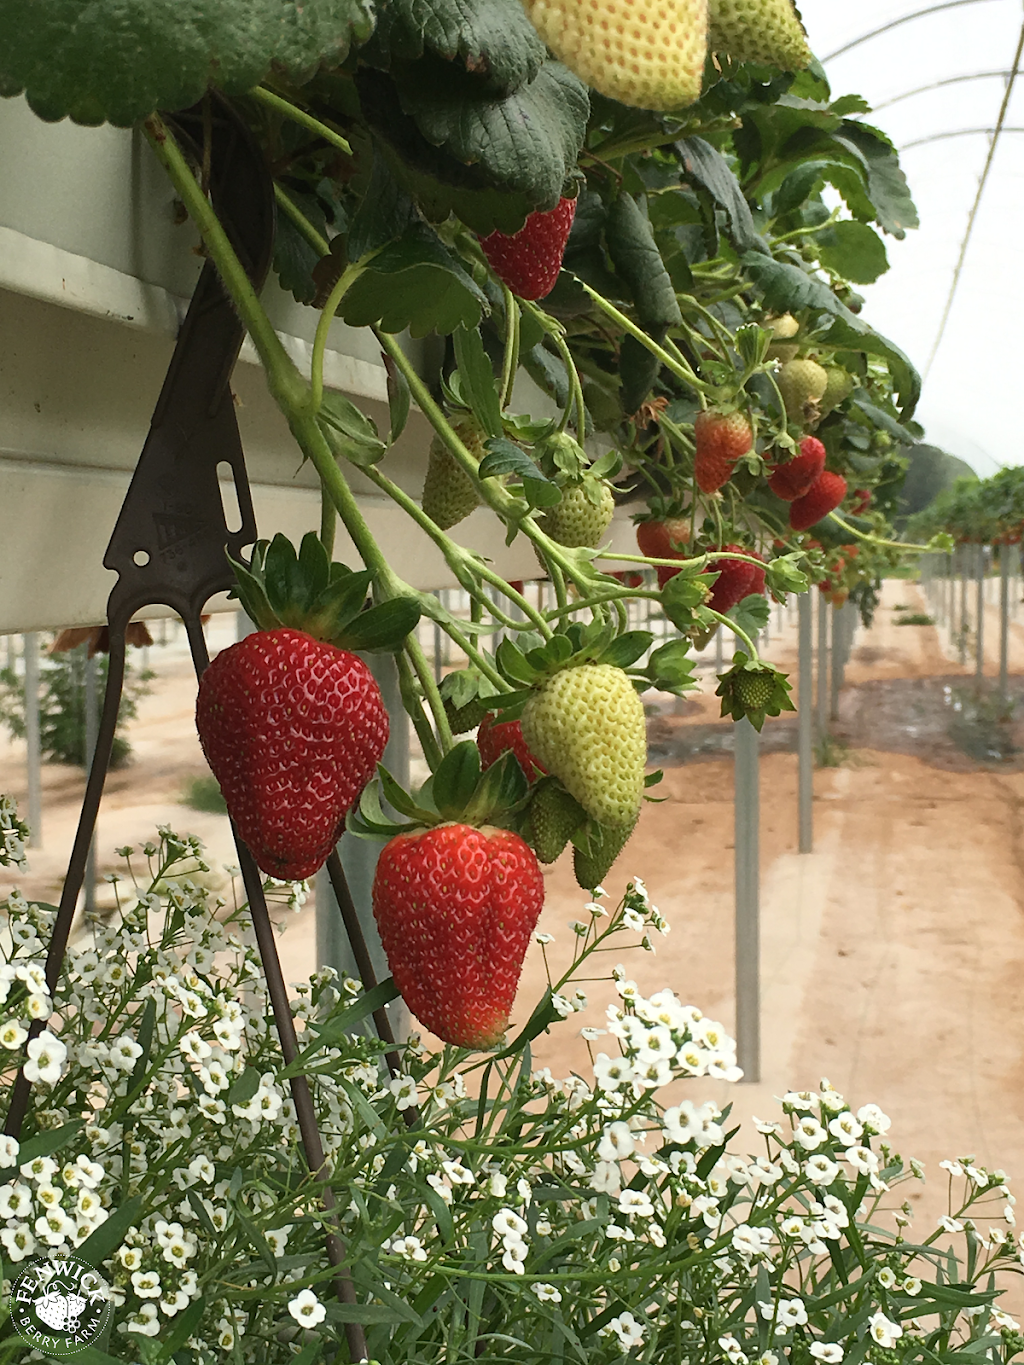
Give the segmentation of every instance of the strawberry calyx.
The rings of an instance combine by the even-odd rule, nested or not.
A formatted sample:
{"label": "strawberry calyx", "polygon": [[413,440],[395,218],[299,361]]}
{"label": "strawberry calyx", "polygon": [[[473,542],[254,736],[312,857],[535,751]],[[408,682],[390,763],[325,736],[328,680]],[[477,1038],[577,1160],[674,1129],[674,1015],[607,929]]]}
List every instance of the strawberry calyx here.
{"label": "strawberry calyx", "polygon": [[316,534],[310,531],[303,537],[298,555],[290,541],[279,532],[272,541],[261,540],[255,543],[249,565],[230,559],[237,583],[232,593],[260,632],[285,627],[301,631],[316,639],[350,651],[394,652],[415,628],[421,615],[419,604],[409,597],[399,597],[366,606],[374,576],[371,570],[354,571],[341,563],[332,563]]}
{"label": "strawberry calyx", "polygon": [[759,659],[753,659],[740,649],[734,656],[733,665],[719,677],[719,685],[715,693],[722,698],[721,716],[731,716],[735,722],[746,717],[759,733],[767,715],[778,716],[783,711],[795,711],[790,695],[791,688],[786,675]]}
{"label": "strawberry calyx", "polygon": [[[358,807],[348,817],[347,830],[360,837],[385,840],[414,829],[456,823],[480,828],[487,826],[514,828],[529,796],[529,783],[515,755],[508,751],[484,771],[476,742],[466,740],[454,745],[414,796],[406,791],[382,765],[378,765],[378,779],[365,789]],[[384,812],[382,797],[401,818],[400,822]]]}

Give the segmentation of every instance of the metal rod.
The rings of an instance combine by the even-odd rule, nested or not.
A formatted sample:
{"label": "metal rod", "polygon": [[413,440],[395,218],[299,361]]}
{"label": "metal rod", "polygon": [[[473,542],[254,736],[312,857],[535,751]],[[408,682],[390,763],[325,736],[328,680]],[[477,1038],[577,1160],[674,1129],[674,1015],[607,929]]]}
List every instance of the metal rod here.
{"label": "metal rod", "polygon": [[41,754],[39,699],[39,638],[37,632],[23,635],[24,681],[24,702],[27,758],[27,816],[30,829],[28,848],[42,847]]}
{"label": "metal rod", "polygon": [[818,626],[817,653],[817,717],[819,737],[824,737],[828,728],[828,666],[829,662],[828,647],[828,631],[829,619],[828,604],[823,594],[819,594],[817,620]]}
{"label": "metal rod", "polygon": [[829,702],[829,720],[835,722],[839,717],[839,695],[841,686],[844,661],[843,656],[843,649],[845,626],[841,609],[833,606],[830,616],[831,622],[831,644]]}
{"label": "metal rod", "polygon": [[[85,653],[84,719],[84,755],[86,769],[91,768],[96,749],[99,722],[97,684],[98,661],[95,655],[90,655],[88,642],[84,647]],[[84,887],[84,912],[91,917],[95,914],[96,900],[97,836],[94,828],[86,863]]]}
{"label": "metal rod", "polygon": [[798,800],[799,852],[803,854],[813,852],[813,672],[812,605],[808,591],[798,595],[799,664],[798,673]]}
{"label": "metal rod", "polygon": [[1004,543],[1000,548],[999,560],[1000,578],[1000,639],[999,662],[999,682],[1000,696],[1004,703],[1008,700],[1008,665],[1010,581],[1009,574],[1010,546]]}
{"label": "metal rod", "polygon": [[734,813],[735,823],[735,972],[737,1061],[744,1074],[744,1082],[760,1081],[759,884],[759,756],[758,733],[746,718],[736,723],[734,763],[735,781]]}
{"label": "metal rod", "polygon": [[[264,894],[261,875],[249,850],[238,834],[232,820],[232,829],[248,903],[285,1065],[289,1068],[299,1057],[298,1041],[273,929]],[[335,1200],[308,1079],[303,1073],[288,1078],[307,1166],[320,1185],[319,1199],[332,1225],[336,1225]],[[337,1272],[332,1284],[340,1301],[354,1306],[358,1301],[354,1284],[346,1264],[346,1247],[333,1227],[327,1227],[325,1241],[328,1259]],[[201,677],[210,661],[201,622],[191,617],[185,624],[197,679]],[[359,1323],[345,1323],[347,1346],[355,1362],[368,1356],[363,1328]]]}
{"label": "metal rod", "polygon": [[723,649],[724,650],[722,628],[720,625],[715,633],[715,671],[716,675],[722,673],[724,664]]}
{"label": "metal rod", "polygon": [[979,544],[976,548],[975,561],[977,577],[976,590],[976,652],[975,673],[978,680],[982,679],[984,675],[984,623],[985,601],[984,595],[985,581],[985,548]]}
{"label": "metal rod", "polygon": [[957,548],[960,561],[960,628],[958,634],[958,643],[959,661],[962,666],[966,666],[967,656],[967,640],[969,627],[968,618],[968,549],[965,544]]}

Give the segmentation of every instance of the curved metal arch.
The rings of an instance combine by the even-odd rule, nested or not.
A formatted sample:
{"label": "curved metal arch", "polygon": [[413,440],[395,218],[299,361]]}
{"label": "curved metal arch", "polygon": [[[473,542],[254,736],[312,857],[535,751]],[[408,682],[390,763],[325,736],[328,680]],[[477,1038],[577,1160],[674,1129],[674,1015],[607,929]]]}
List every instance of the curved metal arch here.
{"label": "curved metal arch", "polygon": [[878,36],[904,24],[936,12],[972,4],[991,2],[993,0],[943,0],[943,3],[933,5],[900,17],[845,44],[820,60],[827,62]]}
{"label": "curved metal arch", "polygon": [[998,70],[972,73],[950,77],[909,90],[873,105],[872,112],[876,112],[918,95],[948,86],[977,80],[997,78],[1008,79],[1012,73],[1008,70]]}
{"label": "curved metal arch", "polygon": [[983,135],[994,137],[997,133],[1001,136],[1010,133],[1024,133],[1024,127],[1010,127],[1004,126],[1000,128],[990,127],[953,130],[933,134],[914,140],[903,145],[898,150],[902,156],[905,151],[932,143],[964,136]]}

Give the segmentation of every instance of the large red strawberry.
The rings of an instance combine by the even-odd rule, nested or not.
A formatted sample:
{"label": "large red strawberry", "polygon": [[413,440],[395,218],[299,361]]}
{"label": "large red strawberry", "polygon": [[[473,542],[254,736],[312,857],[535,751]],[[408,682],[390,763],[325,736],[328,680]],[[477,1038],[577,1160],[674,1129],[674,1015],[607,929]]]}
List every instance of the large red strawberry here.
{"label": "large red strawberry", "polygon": [[519,836],[507,830],[454,823],[397,835],[381,851],[372,891],[374,914],[395,983],[416,1019],[443,1041],[462,1047],[481,1049],[497,1045],[507,1026],[525,954],[544,902],[543,878],[535,855]]}
{"label": "large red strawberry", "polygon": [[525,300],[535,300],[547,297],[556,283],[577,207],[577,200],[564,198],[551,211],[531,213],[520,231],[511,236],[497,231],[481,239],[481,247],[497,277],[516,295]]}
{"label": "large red strawberry", "polygon": [[[766,590],[766,568],[751,566],[751,581],[746,593],[747,597],[752,594],[764,595]],[[745,552],[755,559],[764,562],[762,556],[755,550],[749,549]]]}
{"label": "large red strawberry", "polygon": [[851,506],[851,511],[852,515],[858,516],[862,515],[868,511],[871,505],[872,499],[872,494],[870,490],[864,489],[855,489],[853,495],[853,502]]}
{"label": "large red strawberry", "polygon": [[202,675],[195,716],[201,744],[240,834],[263,872],[285,881],[310,878],[332,852],[346,816],[374,772],[388,739],[388,719],[376,681],[360,657],[297,630],[285,627],[253,633],[220,653]]}
{"label": "large red strawberry", "polygon": [[847,481],[839,474],[826,470],[819,475],[806,494],[791,504],[789,522],[793,530],[800,531],[808,529],[841,505],[847,494]]}
{"label": "large red strawberry", "polygon": [[[651,558],[685,559],[687,555],[687,546],[690,536],[690,520],[683,517],[666,517],[639,521],[636,525],[636,534],[638,546],[643,554]],[[679,571],[659,565],[656,569],[660,589]]]}
{"label": "large red strawberry", "polygon": [[752,429],[746,416],[740,411],[725,413],[710,409],[700,413],[693,424],[696,450],[694,471],[698,487],[705,493],[713,493],[728,481],[739,458],[749,452],[753,443]]}
{"label": "large red strawberry", "polygon": [[[719,575],[711,590],[707,605],[711,609],[724,614],[756,589],[752,586],[758,570],[752,565],[740,560],[720,559],[712,562],[712,567]],[[720,548],[725,552],[748,555],[750,551],[745,547],[735,544],[728,544]]]}
{"label": "large red strawberry", "polygon": [[480,755],[482,769],[490,768],[505,752],[512,752],[530,781],[536,780],[538,769],[542,774],[547,771],[530,752],[522,733],[520,721],[497,721],[493,713],[488,713],[480,724],[476,740]]}
{"label": "large red strawberry", "polygon": [[800,443],[799,453],[787,462],[775,465],[769,478],[769,486],[779,498],[791,502],[804,496],[824,469],[826,454],[825,447],[816,437],[807,436]]}

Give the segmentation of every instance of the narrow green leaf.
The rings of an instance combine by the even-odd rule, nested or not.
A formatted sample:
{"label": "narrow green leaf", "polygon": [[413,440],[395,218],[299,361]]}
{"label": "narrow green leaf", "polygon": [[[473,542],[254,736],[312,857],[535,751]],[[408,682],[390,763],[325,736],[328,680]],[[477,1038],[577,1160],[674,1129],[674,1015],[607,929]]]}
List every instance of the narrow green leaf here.
{"label": "narrow green leaf", "polygon": [[548,482],[538,466],[520,447],[507,438],[500,436],[488,439],[484,444],[488,453],[481,460],[478,471],[481,478],[495,477],[506,474],[512,474],[521,479],[529,479],[538,483]]}
{"label": "narrow green leaf", "polygon": [[479,422],[490,437],[495,438],[502,436],[501,408],[496,385],[496,378],[490,361],[484,349],[479,329],[462,326],[453,333],[453,341],[462,395],[468,402]]}
{"label": "narrow green leaf", "polygon": [[433,776],[432,794],[439,812],[447,818],[457,818],[462,814],[472,798],[480,778],[480,753],[475,741],[467,740],[455,745],[444,758]]}
{"label": "narrow green leaf", "polygon": [[137,1045],[143,1049],[136,1061],[129,1080],[129,1092],[139,1085],[145,1075],[149,1062],[156,1016],[156,1002],[151,996],[146,1002],[136,1037]]}
{"label": "narrow green leaf", "polygon": [[76,1250],[76,1254],[91,1265],[98,1266],[117,1247],[121,1244],[128,1229],[137,1223],[142,1215],[145,1201],[139,1196],[135,1196],[119,1206],[104,1223],[100,1224]]}
{"label": "narrow green leaf", "polygon": [[169,1361],[176,1351],[184,1347],[201,1320],[206,1308],[206,1298],[201,1296],[192,1301],[186,1309],[174,1318],[164,1339],[158,1360]]}
{"label": "narrow green leaf", "polygon": [[14,1173],[18,1167],[39,1157],[50,1156],[78,1138],[84,1126],[83,1120],[75,1119],[57,1129],[43,1131],[21,1144],[15,1165],[0,1171],[0,1179]]}
{"label": "narrow green leaf", "polygon": [[392,652],[401,648],[406,638],[415,630],[421,615],[419,606],[411,597],[392,598],[362,612],[349,622],[341,636],[346,648],[354,651],[381,652]]}
{"label": "narrow green leaf", "polygon": [[648,631],[629,631],[614,639],[597,658],[596,662],[624,669],[638,660],[650,647],[655,637]]}
{"label": "narrow green leaf", "polygon": [[239,1078],[232,1085],[225,1096],[225,1104],[230,1105],[236,1104],[242,1106],[249,1102],[257,1092],[260,1082],[261,1073],[259,1068],[252,1066],[247,1066]]}
{"label": "narrow green leaf", "polygon": [[406,425],[411,405],[411,395],[407,381],[390,356],[384,353],[383,358],[387,376],[387,391],[390,415],[389,445],[397,441]]}

